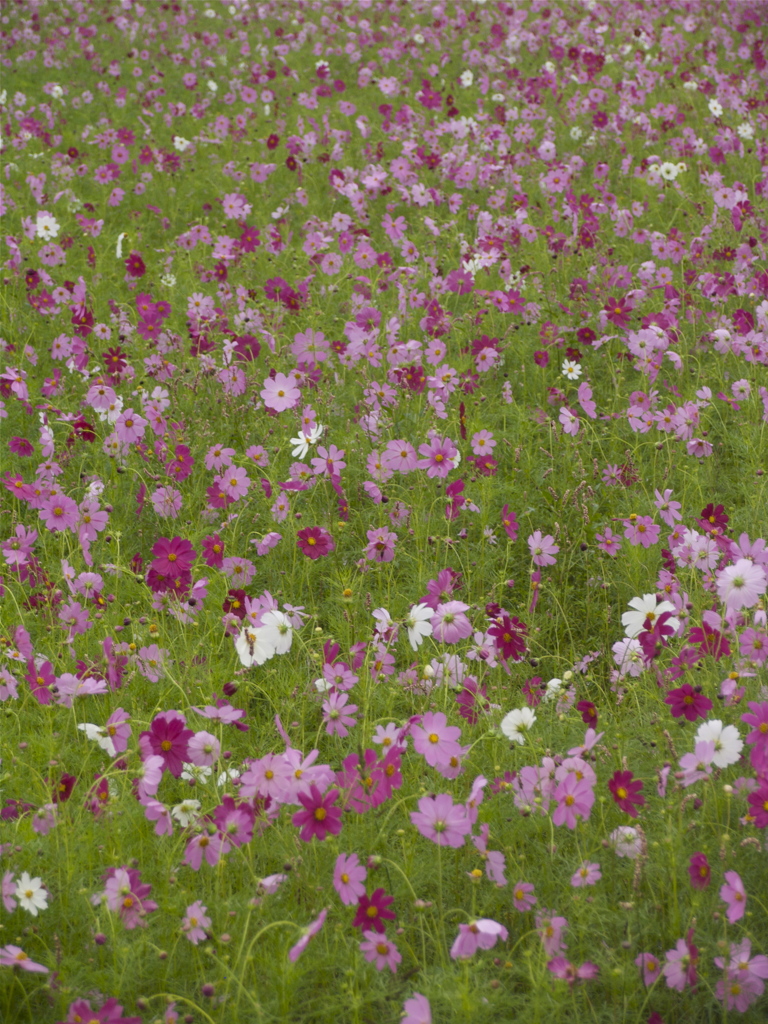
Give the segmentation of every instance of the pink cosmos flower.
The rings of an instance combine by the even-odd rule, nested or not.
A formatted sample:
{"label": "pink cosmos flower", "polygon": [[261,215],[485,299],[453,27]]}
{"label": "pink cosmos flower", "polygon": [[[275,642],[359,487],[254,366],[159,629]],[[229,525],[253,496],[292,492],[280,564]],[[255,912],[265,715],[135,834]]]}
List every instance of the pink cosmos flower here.
{"label": "pink cosmos flower", "polygon": [[667,962],[662,970],[668,987],[680,992],[684,991],[687,986],[695,989],[698,979],[697,970],[699,950],[693,943],[693,929],[689,929],[686,937],[678,940],[674,950],[668,950],[665,955]]}
{"label": "pink cosmos flower", "polygon": [[437,640],[447,643],[455,643],[472,635],[472,625],[464,613],[469,610],[469,606],[459,601],[449,601],[438,605],[431,620],[433,635]]}
{"label": "pink cosmos flower", "polygon": [[624,535],[632,545],[640,545],[644,548],[648,548],[658,541],[661,528],[648,516],[637,517],[634,514],[624,521],[625,528]]}
{"label": "pink cosmos flower", "polygon": [[118,912],[127,931],[146,924],[144,917],[149,913],[158,909],[157,903],[147,899],[152,885],[140,882],[140,871],[123,867],[108,869],[104,893],[104,897],[110,910]]}
{"label": "pink cosmos flower", "polygon": [[646,987],[651,987],[659,976],[662,970],[662,966],[658,958],[649,953],[642,953],[633,961],[643,971],[643,981]]}
{"label": "pink cosmos flower", "polygon": [[578,817],[588,819],[595,799],[593,787],[585,777],[580,778],[578,772],[569,772],[565,779],[559,783],[552,796],[559,803],[553,814],[552,820],[555,825],[565,824],[569,829],[575,829]]}
{"label": "pink cosmos flower", "polygon": [[452,946],[450,954],[453,959],[465,959],[474,955],[478,948],[487,950],[493,948],[498,940],[505,941],[508,937],[507,928],[492,919],[479,919],[466,924],[459,924],[459,933]]}
{"label": "pink cosmos flower", "polygon": [[558,956],[562,950],[566,948],[562,940],[562,934],[569,925],[566,918],[559,916],[553,916],[548,910],[542,910],[541,914],[535,916],[535,924],[540,936],[545,953],[549,956]]}
{"label": "pink cosmos flower", "polygon": [[326,731],[328,735],[337,735],[341,738],[347,737],[349,729],[357,725],[355,715],[358,709],[357,705],[348,704],[349,698],[347,694],[332,691],[322,706],[323,714],[323,720],[326,725]]}
{"label": "pink cosmos flower", "polygon": [[550,535],[543,536],[538,530],[528,537],[528,543],[533,563],[541,567],[555,564],[556,560],[554,556],[558,553],[560,549],[554,542],[554,538]]}
{"label": "pink cosmos flower", "polygon": [[198,766],[210,766],[216,763],[220,754],[220,742],[216,736],[206,731],[198,731],[190,738],[187,745],[188,758],[191,763]]}
{"label": "pink cosmos flower", "polygon": [[345,451],[332,444],[327,448],[321,445],[317,448],[318,456],[311,460],[314,475],[326,475],[332,478],[335,476],[338,477],[343,469],[346,468],[346,462],[344,461]]}
{"label": "pink cosmos flower", "polygon": [[367,961],[374,962],[379,972],[387,966],[394,974],[397,969],[397,964],[401,962],[402,958],[395,944],[382,935],[373,930],[368,930],[364,933],[364,941],[359,946]]}
{"label": "pink cosmos flower", "polygon": [[233,500],[237,500],[247,494],[251,484],[251,481],[245,469],[240,467],[228,466],[220,476],[215,479],[214,483],[220,488],[221,492]]}
{"label": "pink cosmos flower", "polygon": [[600,864],[584,861],[571,878],[571,885],[574,887],[581,887],[593,885],[602,878]]}
{"label": "pink cosmos flower", "polygon": [[762,595],[766,592],[767,580],[765,570],[748,559],[738,559],[734,565],[727,566],[721,571],[716,574],[716,583],[718,595],[730,610],[735,611],[754,606]]}
{"label": "pink cosmos flower", "polygon": [[405,1015],[400,1024],[432,1024],[431,1009],[428,999],[420,993],[414,993],[413,997],[405,1001],[403,1007],[403,1011]]}
{"label": "pink cosmos flower", "polygon": [[65,495],[59,493],[45,500],[39,512],[39,517],[50,531],[57,532],[69,529],[75,531],[80,517],[80,513],[76,502]]}
{"label": "pink cosmos flower", "polygon": [[340,854],[336,861],[334,871],[333,884],[343,904],[348,905],[355,905],[361,896],[365,895],[365,888],[364,883],[367,876],[367,870],[359,861],[357,854],[350,855]]}
{"label": "pink cosmos flower", "polygon": [[273,379],[268,377],[263,381],[263,388],[260,393],[266,407],[278,413],[295,406],[301,398],[301,391],[296,385],[296,378],[292,375],[287,375],[278,372]]}
{"label": "pink cosmos flower", "polygon": [[727,980],[719,980],[716,992],[717,996],[725,1003],[727,1009],[735,1008],[739,1012],[743,1012],[758,998],[763,994],[765,987],[764,980],[768,978],[768,957],[760,955],[751,958],[751,941],[746,938],[731,948],[727,962],[721,957],[714,958],[715,965],[721,970],[727,970]]}
{"label": "pink cosmos flower", "polygon": [[406,474],[416,469],[418,465],[415,448],[406,440],[393,440],[388,443],[382,453],[381,460],[383,465],[391,470]]}
{"label": "pink cosmos flower", "polygon": [[197,553],[188,541],[177,536],[169,540],[163,537],[156,541],[152,548],[153,560],[153,567],[159,574],[174,577],[189,570],[197,556]]}
{"label": "pink cosmos flower", "polygon": [[524,912],[528,910],[538,902],[537,898],[533,894],[535,887],[532,883],[519,882],[512,887],[512,899],[515,909],[520,912]]}
{"label": "pink cosmos flower", "polygon": [[364,554],[367,559],[377,562],[390,562],[394,559],[395,544],[398,538],[396,534],[384,527],[367,531],[368,544],[364,550]]}
{"label": "pink cosmos flower", "polygon": [[23,970],[34,973],[47,973],[49,969],[43,965],[35,962],[20,947],[10,944],[0,948],[0,966],[13,967],[17,967]]}
{"label": "pink cosmos flower", "polygon": [[155,490],[150,497],[155,513],[162,518],[177,518],[179,512],[182,506],[182,493],[173,487],[162,487]]}
{"label": "pink cosmos flower", "polygon": [[730,923],[734,923],[744,917],[746,909],[746,893],[741,879],[738,873],[734,871],[728,871],[724,873],[725,883],[720,890],[720,897],[727,905],[726,917]]}
{"label": "pink cosmos flower", "polygon": [[115,424],[115,431],[120,442],[126,444],[132,444],[139,440],[143,437],[148,421],[133,411],[133,408],[128,408],[122,412]]}
{"label": "pink cosmos flower", "polygon": [[571,987],[578,981],[585,980],[589,980],[597,977],[599,970],[598,966],[591,962],[586,962],[577,968],[563,957],[556,957],[547,963],[548,970],[556,977],[562,980],[566,980]]}
{"label": "pink cosmos flower", "polygon": [[458,741],[461,734],[461,728],[454,726],[448,726],[445,714],[441,712],[429,712],[422,717],[421,724],[412,724],[411,729],[411,734],[416,752],[423,755],[428,764],[433,767],[449,762],[451,757],[461,757],[461,747]]}
{"label": "pink cosmos flower", "polygon": [[417,812],[412,812],[410,816],[412,822],[423,836],[440,846],[444,845],[456,848],[464,845],[466,835],[471,831],[472,825],[466,814],[466,809],[463,804],[454,805],[452,797],[448,794],[440,794],[434,797],[426,796],[419,800]]}
{"label": "pink cosmos flower", "polygon": [[327,915],[327,910],[325,907],[317,917],[307,928],[303,929],[302,934],[297,943],[293,946],[289,952],[289,960],[294,963],[304,951],[312,938],[321,930]]}
{"label": "pink cosmos flower", "polygon": [[207,909],[200,901],[196,901],[187,907],[185,916],[182,922],[181,929],[189,941],[195,945],[207,938],[205,930],[211,927],[211,919],[207,917]]}
{"label": "pink cosmos flower", "polygon": [[424,457],[419,459],[417,465],[421,468],[426,469],[428,478],[445,478],[458,465],[459,455],[458,450],[449,437],[441,438],[433,437],[429,442],[419,446],[419,453]]}

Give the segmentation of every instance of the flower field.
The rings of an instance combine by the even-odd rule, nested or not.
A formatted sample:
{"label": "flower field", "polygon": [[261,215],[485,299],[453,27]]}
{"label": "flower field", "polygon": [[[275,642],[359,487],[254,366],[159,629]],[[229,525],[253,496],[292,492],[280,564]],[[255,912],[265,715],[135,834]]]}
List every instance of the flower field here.
{"label": "flower field", "polygon": [[768,7],[767,3],[314,0],[34,1],[0,3],[0,483],[0,1020],[9,1024],[525,1024],[762,1022],[768,1015],[768,132]]}

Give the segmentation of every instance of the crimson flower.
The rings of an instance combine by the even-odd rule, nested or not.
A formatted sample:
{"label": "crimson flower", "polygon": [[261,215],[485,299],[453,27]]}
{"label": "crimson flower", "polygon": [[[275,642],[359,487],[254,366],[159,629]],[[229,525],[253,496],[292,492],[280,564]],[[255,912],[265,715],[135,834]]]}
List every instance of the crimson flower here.
{"label": "crimson flower", "polygon": [[528,628],[516,617],[510,618],[507,614],[503,614],[488,630],[488,635],[494,638],[496,649],[504,661],[511,658],[514,662],[521,660],[526,650],[524,637]]}
{"label": "crimson flower", "polygon": [[331,790],[324,796],[315,784],[311,784],[309,793],[297,793],[297,798],[305,809],[296,813],[292,817],[292,823],[297,827],[301,827],[300,838],[309,843],[314,835],[319,841],[323,841],[329,833],[333,835],[339,835],[342,827],[342,811],[332,806],[339,798],[339,790]]}
{"label": "crimson flower", "polygon": [[335,544],[331,535],[321,527],[310,527],[297,532],[297,545],[304,554],[313,560],[327,555],[335,549]]}
{"label": "crimson flower", "polygon": [[360,897],[355,918],[352,923],[354,927],[358,927],[365,930],[370,929],[383,934],[386,928],[384,920],[395,920],[397,915],[387,908],[394,902],[394,897],[386,895],[382,887],[373,892],[370,898],[366,895]]}
{"label": "crimson flower", "polygon": [[711,869],[705,854],[698,852],[691,856],[688,870],[692,887],[695,889],[706,889],[710,883],[711,875]]}
{"label": "crimson flower", "polygon": [[516,518],[515,512],[509,512],[509,505],[506,503],[502,510],[502,524],[507,534],[511,541],[515,541],[517,539],[519,527]]}
{"label": "crimson flower", "polygon": [[668,692],[664,702],[671,707],[671,713],[674,718],[684,717],[689,721],[694,721],[699,717],[706,718],[707,714],[713,707],[713,703],[701,693],[700,687],[695,688],[687,683],[682,686]]}
{"label": "crimson flower", "polygon": [[637,817],[638,813],[636,807],[645,805],[645,798],[640,794],[643,787],[643,781],[633,778],[632,771],[617,771],[609,781],[608,786],[614,800],[619,807],[633,818]]}
{"label": "crimson flower", "polygon": [[582,721],[590,728],[596,729],[598,722],[598,713],[595,704],[589,701],[583,700],[576,703],[576,710],[580,712],[582,717]]}
{"label": "crimson flower", "polygon": [[223,611],[234,615],[242,621],[245,617],[246,612],[245,607],[246,594],[244,590],[238,589],[231,589],[227,591],[227,596],[223,604]]}

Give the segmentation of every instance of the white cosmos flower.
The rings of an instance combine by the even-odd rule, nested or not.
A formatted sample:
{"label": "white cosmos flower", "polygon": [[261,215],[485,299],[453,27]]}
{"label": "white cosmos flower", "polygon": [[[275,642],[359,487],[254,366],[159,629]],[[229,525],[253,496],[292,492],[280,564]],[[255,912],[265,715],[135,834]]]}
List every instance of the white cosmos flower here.
{"label": "white cosmos flower", "polygon": [[[636,638],[643,630],[646,618],[650,618],[652,624],[664,612],[675,612],[675,607],[671,602],[665,601],[658,602],[655,594],[644,594],[642,598],[638,597],[634,598],[629,602],[629,606],[634,611],[626,612],[622,615],[622,623],[625,628],[626,636],[630,638]],[[679,620],[673,617],[667,621],[669,626],[676,631],[680,626]]]}
{"label": "white cosmos flower", "polygon": [[112,739],[104,727],[88,723],[79,723],[78,729],[85,732],[89,740],[96,741],[101,748],[107,753],[109,757],[116,757],[116,750]]}
{"label": "white cosmos flower", "polygon": [[723,112],[723,108],[721,104],[715,99],[711,99],[708,103],[709,110],[714,117],[720,117]]}
{"label": "white cosmos flower", "polygon": [[173,144],[175,149],[179,152],[185,152],[191,145],[190,141],[180,136],[174,136]]}
{"label": "white cosmos flower", "polygon": [[195,765],[191,763],[183,762],[184,769],[181,773],[180,777],[186,781],[190,781],[203,784],[210,778],[213,769],[209,766],[203,765]]}
{"label": "white cosmos flower", "polygon": [[516,709],[508,713],[502,720],[500,724],[501,732],[511,741],[521,744],[525,743],[525,737],[527,733],[532,727],[536,720],[536,716],[531,708],[525,707],[520,709]]}
{"label": "white cosmos flower", "polygon": [[241,662],[246,667],[251,667],[255,664],[261,665],[275,655],[275,648],[264,636],[259,628],[246,627],[242,630],[235,643],[235,647]]}
{"label": "white cosmos flower", "polygon": [[426,603],[420,603],[412,607],[408,617],[404,622],[408,630],[408,638],[413,650],[416,651],[423,641],[424,637],[432,635],[433,629],[430,621],[435,612]]}
{"label": "white cosmos flower", "polygon": [[171,810],[171,815],[179,822],[182,827],[186,827],[198,818],[201,805],[200,801],[193,799],[188,799],[176,805]]}
{"label": "white cosmos flower", "polygon": [[576,380],[582,375],[582,369],[579,363],[572,360],[565,360],[562,365],[562,373],[569,380]]}
{"label": "white cosmos flower", "polygon": [[548,702],[559,695],[563,687],[563,680],[559,678],[553,678],[548,681],[543,698],[544,703]]}
{"label": "white cosmos flower", "polygon": [[270,610],[262,615],[262,624],[258,631],[263,641],[272,645],[276,654],[280,655],[288,652],[291,648],[293,631],[291,622],[285,614],[278,610]]}
{"label": "white cosmos flower", "polygon": [[27,872],[23,872],[17,883],[15,895],[24,909],[34,916],[38,916],[38,911],[48,908],[47,898],[48,894],[39,877],[31,878]]}
{"label": "white cosmos flower", "polygon": [[472,70],[465,70],[460,76],[459,80],[463,87],[468,87],[472,85],[474,80],[474,76]]}
{"label": "white cosmos flower", "polygon": [[661,164],[659,170],[660,175],[664,180],[671,181],[675,180],[678,174],[678,169],[676,164],[666,161]]}
{"label": "white cosmos flower", "polygon": [[290,443],[295,446],[292,450],[292,456],[295,458],[303,458],[307,455],[310,445],[314,445],[320,438],[324,429],[321,424],[317,424],[308,431],[301,431],[298,436],[290,439]]}
{"label": "white cosmos flower", "polygon": [[743,745],[738,729],[732,725],[724,726],[721,720],[707,720],[699,728],[695,736],[695,742],[715,742],[715,754],[712,762],[716,767],[723,768],[735,763],[739,760]]}
{"label": "white cosmos flower", "polygon": [[49,241],[58,236],[60,229],[60,225],[52,215],[46,211],[38,211],[36,219],[36,229],[37,237],[45,241]]}

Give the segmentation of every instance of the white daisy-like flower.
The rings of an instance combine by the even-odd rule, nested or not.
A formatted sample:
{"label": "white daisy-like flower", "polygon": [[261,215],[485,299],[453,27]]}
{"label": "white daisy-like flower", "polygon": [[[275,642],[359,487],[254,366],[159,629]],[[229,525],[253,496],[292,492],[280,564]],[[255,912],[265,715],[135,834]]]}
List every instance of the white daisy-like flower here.
{"label": "white daisy-like flower", "polygon": [[292,456],[295,458],[305,458],[309,450],[310,445],[314,445],[319,440],[322,435],[324,428],[321,424],[317,424],[308,431],[301,431],[298,436],[290,439],[290,443],[294,446],[292,450]]}
{"label": "white daisy-like flower", "polygon": [[58,236],[60,230],[60,226],[56,219],[48,211],[38,211],[36,218],[36,229],[37,237],[45,241],[49,241]]}
{"label": "white daisy-like flower", "polygon": [[293,631],[291,622],[285,614],[278,610],[270,610],[262,615],[262,624],[259,630],[262,640],[273,647],[276,654],[280,655],[288,652],[291,648]]}
{"label": "white daisy-like flower", "polygon": [[212,767],[205,765],[196,765],[191,763],[183,762],[183,770],[180,776],[185,781],[203,784],[209,779],[212,774]]}
{"label": "white daisy-like flower", "polygon": [[235,643],[235,647],[241,662],[248,669],[254,665],[261,665],[275,655],[275,647],[265,638],[260,629],[247,627],[242,630]]}
{"label": "white daisy-like flower", "polygon": [[754,128],[750,123],[744,122],[737,127],[737,133],[742,139],[751,140],[754,136]]}
{"label": "white daisy-like flower", "polygon": [[416,651],[423,641],[424,637],[432,635],[433,629],[430,621],[435,612],[429,606],[423,603],[419,603],[411,608],[409,615],[405,621],[405,624],[408,630],[408,638],[413,650]]}
{"label": "white daisy-like flower", "polygon": [[174,136],[173,144],[175,149],[179,152],[183,153],[191,146],[191,142],[188,140],[180,136]]}
{"label": "white daisy-like flower", "polygon": [[524,744],[526,735],[530,731],[536,720],[536,716],[531,708],[526,707],[510,711],[503,719],[500,724],[501,732],[511,741],[520,744]]}
{"label": "white daisy-like flower", "polygon": [[724,726],[722,720],[708,720],[701,724],[695,736],[695,742],[715,742],[715,754],[712,762],[716,767],[724,768],[738,761],[744,745],[737,728],[732,725]]}
{"label": "white daisy-like flower", "polygon": [[182,827],[186,827],[192,823],[198,818],[201,805],[200,801],[193,799],[188,799],[176,805],[171,810],[171,815],[179,822]]}
{"label": "white daisy-like flower", "polygon": [[669,181],[674,181],[678,174],[678,170],[677,165],[665,160],[660,166],[659,173],[663,179]]}
{"label": "white daisy-like flower", "polygon": [[[655,594],[645,594],[641,597],[633,598],[629,603],[629,607],[634,610],[622,614],[622,621],[627,637],[635,638],[643,631],[646,618],[650,619],[652,625],[659,616],[666,612],[675,612],[675,607],[671,602],[665,601],[659,602]],[[674,617],[668,620],[668,625],[676,631],[680,624],[678,619]]]}
{"label": "white daisy-like flower", "polygon": [[107,753],[109,757],[115,757],[117,753],[112,738],[104,727],[89,723],[78,723],[78,729],[85,732],[86,736],[91,740],[97,742],[100,747]]}
{"label": "white daisy-like flower", "polygon": [[15,895],[22,907],[33,916],[37,916],[39,911],[47,909],[48,905],[47,900],[48,894],[39,877],[31,878],[27,872],[23,872],[17,883]]}
{"label": "white daisy-like flower", "polygon": [[472,70],[466,70],[460,75],[459,80],[463,87],[468,87],[472,85],[474,81],[474,76]]}
{"label": "white daisy-like flower", "polygon": [[582,368],[578,362],[566,359],[562,365],[562,374],[569,380],[577,380],[582,374]]}
{"label": "white daisy-like flower", "polygon": [[559,696],[564,684],[562,679],[556,677],[548,681],[546,685],[545,693],[542,699],[546,703]]}
{"label": "white daisy-like flower", "polygon": [[708,103],[709,110],[714,117],[720,117],[723,113],[723,108],[719,101],[715,99],[711,99]]}

